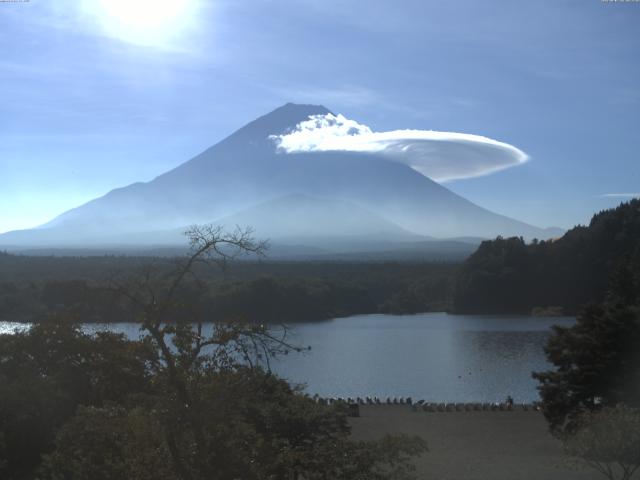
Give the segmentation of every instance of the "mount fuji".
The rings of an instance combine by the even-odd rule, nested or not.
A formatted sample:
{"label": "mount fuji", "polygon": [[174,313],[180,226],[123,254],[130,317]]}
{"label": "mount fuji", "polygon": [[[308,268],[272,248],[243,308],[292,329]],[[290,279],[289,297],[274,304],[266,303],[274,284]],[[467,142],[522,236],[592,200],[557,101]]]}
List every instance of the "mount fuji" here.
{"label": "mount fuji", "polygon": [[146,183],[135,183],[115,190],[66,212],[38,228],[10,232],[0,235],[0,246],[23,249],[36,248],[101,248],[123,246],[177,246],[186,243],[179,233],[191,224],[214,223],[228,226],[251,225],[257,238],[269,238],[277,245],[306,245],[322,251],[340,251],[340,244],[350,245],[349,250],[357,249],[358,243],[373,248],[393,249],[393,245],[414,245],[437,240],[467,237],[491,238],[498,235],[546,238],[558,235],[558,229],[543,229],[492,212],[465,199],[407,165],[390,161],[383,155],[368,152],[324,151],[286,153],[279,150],[272,137],[292,131],[297,125],[315,115],[326,115],[332,112],[322,106],[287,104],[255,120],[190,160]]}

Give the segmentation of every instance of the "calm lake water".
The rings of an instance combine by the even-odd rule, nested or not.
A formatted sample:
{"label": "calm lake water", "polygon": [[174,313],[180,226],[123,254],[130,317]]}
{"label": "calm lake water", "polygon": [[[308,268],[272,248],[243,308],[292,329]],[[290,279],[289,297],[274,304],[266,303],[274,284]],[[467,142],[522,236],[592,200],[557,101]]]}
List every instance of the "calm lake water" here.
{"label": "calm lake water", "polygon": [[[545,359],[543,348],[554,324],[568,327],[576,321],[570,317],[537,318],[524,316],[452,316],[442,312],[412,315],[362,315],[318,322],[293,325],[293,343],[311,347],[311,351],[282,357],[273,362],[272,367],[279,375],[296,383],[305,383],[309,393],[335,397],[375,396],[382,397],[408,397],[437,402],[489,402],[500,401],[510,394],[517,402],[538,400],[535,382],[530,372],[550,368]],[[124,333],[131,338],[139,337],[139,325],[123,323],[105,326],[87,325],[87,330],[106,329]],[[0,322],[0,333],[11,331],[18,325]]]}

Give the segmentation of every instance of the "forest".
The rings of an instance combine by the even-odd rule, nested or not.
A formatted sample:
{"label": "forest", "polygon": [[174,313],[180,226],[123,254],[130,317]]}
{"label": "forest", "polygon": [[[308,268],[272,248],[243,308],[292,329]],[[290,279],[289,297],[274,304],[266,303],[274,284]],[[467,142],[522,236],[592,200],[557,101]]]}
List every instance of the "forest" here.
{"label": "forest", "polygon": [[[206,292],[198,295],[197,307],[211,321],[232,317],[267,323],[292,323],[371,313],[403,314],[436,311],[447,311],[458,314],[500,313],[575,315],[584,304],[603,301],[609,282],[621,265],[630,265],[633,272],[640,272],[640,200],[634,200],[595,215],[588,226],[576,226],[559,239],[527,242],[517,236],[486,241],[463,263],[444,262],[336,261],[270,261],[268,256],[235,261],[218,269],[195,269],[199,276],[207,285]],[[0,253],[0,320],[26,322],[37,321],[51,314],[70,314],[85,322],[118,322],[135,320],[114,292],[118,285],[140,275],[158,275],[171,271],[180,257],[80,256],[76,257],[30,256]],[[193,294],[185,289],[181,293],[192,300]]]}
{"label": "forest", "polygon": [[452,303],[451,308],[456,313],[513,313],[552,312],[575,315],[584,304],[603,302],[610,281],[622,267],[629,267],[636,277],[640,274],[640,200],[632,200],[610,210],[603,211],[594,215],[588,226],[577,226],[556,240],[526,242],[521,238],[499,238],[485,242],[462,264],[453,283]]}
{"label": "forest", "polygon": [[[446,310],[451,280],[457,264],[444,262],[274,262],[267,258],[261,261],[252,260],[236,261],[221,269],[197,269],[202,280],[207,283],[207,293],[198,296],[198,309],[207,312],[210,321],[231,316],[253,321],[287,323],[369,313],[410,313]],[[85,322],[118,322],[134,320],[120,298],[114,294],[115,286],[137,276],[153,273],[157,275],[171,271],[178,259],[163,257],[92,256],[83,257],[25,256],[0,253],[0,321],[37,321],[51,314],[71,314]],[[181,293],[190,296],[186,290]]]}
{"label": "forest", "polygon": [[[263,246],[245,233],[227,234],[212,227],[193,227],[190,254],[180,258],[92,257],[61,258],[1,255],[2,309],[15,319],[37,320],[33,329],[0,337],[0,476],[10,479],[221,479],[254,478],[407,480],[416,477],[412,459],[428,450],[422,438],[396,434],[367,442],[352,440],[344,403],[322,404],[270,373],[268,359],[304,349],[270,329],[268,322],[290,322],[372,311],[410,312],[453,307],[457,310],[494,311],[501,302],[506,306],[499,311],[524,311],[537,306],[579,310],[575,326],[555,329],[545,350],[553,369],[532,374],[539,383],[542,410],[551,430],[573,455],[592,460],[598,469],[615,460],[631,475],[640,465],[636,454],[617,453],[605,458],[592,450],[602,428],[626,431],[624,426],[640,424],[636,408],[640,405],[638,355],[640,288],[640,202],[634,201],[594,216],[589,226],[574,228],[558,241],[526,243],[517,237],[486,242],[463,264],[238,262],[217,244],[231,243],[250,253],[263,254]],[[81,330],[81,321],[139,321],[142,334],[137,342],[107,331],[91,335]],[[204,333],[203,324],[211,323],[211,333]],[[612,443],[615,453],[625,441]]]}
{"label": "forest", "polygon": [[12,480],[59,479],[96,480],[129,479],[231,480],[242,479],[371,479],[406,480],[414,477],[410,459],[427,449],[422,439],[403,435],[388,435],[377,441],[357,441],[350,438],[346,403],[321,404],[272,374],[265,359],[303,349],[260,324],[229,320],[215,323],[210,333],[204,333],[197,311],[186,297],[206,293],[194,267],[212,269],[225,254],[209,256],[220,244],[232,244],[245,251],[259,251],[261,247],[246,235],[225,235],[218,230],[194,229],[192,254],[159,275],[147,272],[113,288],[141,325],[142,339],[132,342],[121,335],[103,331],[89,336],[67,313],[49,317],[26,332],[0,336],[0,478]]}

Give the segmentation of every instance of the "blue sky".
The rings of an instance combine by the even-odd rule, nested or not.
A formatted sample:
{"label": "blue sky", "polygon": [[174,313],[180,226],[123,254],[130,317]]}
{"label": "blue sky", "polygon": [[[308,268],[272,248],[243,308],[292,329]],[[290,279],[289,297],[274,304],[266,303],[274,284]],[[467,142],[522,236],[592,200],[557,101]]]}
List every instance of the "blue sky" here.
{"label": "blue sky", "polygon": [[317,103],[377,130],[420,129],[478,134],[514,145],[530,156],[528,163],[485,176],[448,182],[446,187],[487,208],[539,226],[568,226],[586,222],[594,212],[616,205],[627,197],[604,195],[640,193],[640,3],[580,1],[353,1],[301,0],[279,1],[155,0],[154,14],[136,11],[135,0],[108,0],[32,1],[23,3],[0,3],[0,199],[0,232],[38,225],[66,210],[124,184],[149,180],[193,156],[253,119],[287,102]]}

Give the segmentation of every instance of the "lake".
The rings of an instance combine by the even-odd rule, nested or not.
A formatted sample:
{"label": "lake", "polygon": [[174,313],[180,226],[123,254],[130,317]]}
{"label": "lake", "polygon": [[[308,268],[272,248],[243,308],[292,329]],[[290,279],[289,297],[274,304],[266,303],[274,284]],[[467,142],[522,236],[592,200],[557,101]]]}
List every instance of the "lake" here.
{"label": "lake", "polygon": [[[435,402],[497,402],[510,395],[518,402],[539,400],[535,383],[530,372],[549,368],[543,349],[553,325],[571,326],[576,320],[571,317],[553,317],[454,315],[442,313],[428,313],[412,315],[361,315],[311,323],[293,324],[293,343],[312,347],[309,352],[281,357],[271,364],[274,371],[295,383],[306,383],[308,393],[331,397],[377,396],[383,399],[387,397],[409,397]],[[121,323],[104,326],[86,325],[87,332],[98,328],[122,332],[132,339],[139,336],[138,324]],[[0,321],[0,333],[8,332],[20,325]]]}

